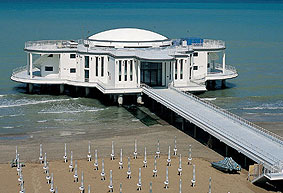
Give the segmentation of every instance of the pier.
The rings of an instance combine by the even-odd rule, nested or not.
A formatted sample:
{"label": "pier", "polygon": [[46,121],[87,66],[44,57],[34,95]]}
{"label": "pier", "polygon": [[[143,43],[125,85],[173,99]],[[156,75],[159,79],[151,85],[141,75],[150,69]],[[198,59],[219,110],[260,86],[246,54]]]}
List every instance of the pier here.
{"label": "pier", "polygon": [[[174,117],[179,117],[179,122],[181,125],[181,130],[185,131],[189,130],[196,139],[198,133],[206,133],[209,139],[213,138],[223,145],[225,153],[225,157],[229,155],[229,150],[237,153],[244,161],[244,167],[255,163],[262,166],[262,171],[254,178],[253,182],[264,179],[271,180],[283,180],[283,138],[252,123],[242,118],[203,100],[194,95],[180,91],[177,89],[170,86],[167,88],[153,88],[143,84],[143,94],[146,95],[145,98],[153,110],[159,110],[165,116],[169,114],[169,119],[174,123]],[[248,165],[247,160],[251,160]]]}

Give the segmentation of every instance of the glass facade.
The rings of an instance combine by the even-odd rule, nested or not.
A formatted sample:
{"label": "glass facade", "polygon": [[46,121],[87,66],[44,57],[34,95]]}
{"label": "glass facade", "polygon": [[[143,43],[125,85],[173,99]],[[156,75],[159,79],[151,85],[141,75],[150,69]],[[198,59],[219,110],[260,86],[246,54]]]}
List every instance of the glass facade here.
{"label": "glass facade", "polygon": [[150,86],[162,86],[162,63],[154,62],[141,62],[141,82],[146,84]]}

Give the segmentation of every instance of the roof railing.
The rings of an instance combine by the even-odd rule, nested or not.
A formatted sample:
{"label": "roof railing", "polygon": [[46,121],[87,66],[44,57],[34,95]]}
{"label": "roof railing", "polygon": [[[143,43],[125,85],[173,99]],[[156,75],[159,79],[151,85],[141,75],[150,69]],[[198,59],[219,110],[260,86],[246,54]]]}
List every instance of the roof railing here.
{"label": "roof railing", "polygon": [[30,49],[34,48],[39,49],[52,49],[69,48],[77,48],[79,40],[40,40],[38,41],[27,41],[25,44],[25,49]]}
{"label": "roof railing", "polygon": [[203,100],[200,98],[188,92],[183,92],[171,86],[169,88],[173,89],[178,92],[186,96],[188,96],[197,101],[212,109],[217,111],[235,120],[240,121],[238,122],[247,126],[255,131],[265,135],[266,136],[282,145],[283,145],[283,137],[280,136],[274,133],[255,124],[245,119],[226,110],[220,107],[213,104],[213,103]]}

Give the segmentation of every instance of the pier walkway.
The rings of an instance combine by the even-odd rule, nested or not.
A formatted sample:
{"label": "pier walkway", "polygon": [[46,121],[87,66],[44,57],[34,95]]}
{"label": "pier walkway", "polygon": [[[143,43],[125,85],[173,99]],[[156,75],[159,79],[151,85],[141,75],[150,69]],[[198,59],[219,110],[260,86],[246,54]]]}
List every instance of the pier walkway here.
{"label": "pier walkway", "polygon": [[227,145],[241,153],[257,163],[262,164],[265,170],[270,173],[278,173],[279,179],[283,180],[283,138],[256,125],[212,104],[202,100],[194,95],[182,92],[169,86],[169,88],[152,88],[146,85],[143,85],[143,93],[157,102],[161,104],[197,126]]}

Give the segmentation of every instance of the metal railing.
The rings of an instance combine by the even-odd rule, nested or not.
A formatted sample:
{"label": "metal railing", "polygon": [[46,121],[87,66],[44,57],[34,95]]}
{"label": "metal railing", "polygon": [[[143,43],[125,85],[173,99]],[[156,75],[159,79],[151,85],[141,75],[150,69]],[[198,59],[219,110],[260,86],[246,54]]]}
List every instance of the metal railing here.
{"label": "metal railing", "polygon": [[70,48],[77,48],[79,40],[40,40],[38,41],[27,41],[25,44],[25,49],[30,49],[34,48],[39,49],[53,49]]}
{"label": "metal railing", "polygon": [[193,43],[190,45],[194,48],[225,48],[225,42],[221,40],[220,40],[204,39],[203,42],[199,43]]}
{"label": "metal railing", "polygon": [[[234,66],[226,65],[225,64],[225,69],[234,72],[232,73],[237,73],[237,71],[235,67]],[[217,63],[215,63],[215,67],[216,69],[220,69],[223,70],[223,64]]]}
{"label": "metal railing", "polygon": [[274,141],[278,142],[279,144],[283,145],[283,137],[280,136],[274,133],[255,124],[245,119],[226,110],[207,101],[203,100],[200,98],[188,92],[185,92],[187,93],[178,90],[170,85],[168,87],[186,96],[191,98],[200,103],[214,110],[219,112],[224,115],[246,126],[247,126],[253,130],[262,134],[263,134]]}
{"label": "metal railing", "polygon": [[12,76],[13,76],[18,73],[23,71],[27,70],[27,66],[20,66],[22,67],[18,67],[12,70]]}
{"label": "metal railing", "polygon": [[[203,124],[204,123],[210,125],[211,129],[213,130],[226,139],[230,138],[234,140],[235,141],[242,142],[239,144],[238,142],[238,146],[239,146],[246,150],[251,156],[256,155],[262,155],[266,158],[263,159],[266,161],[266,166],[269,168],[273,169],[274,172],[278,172],[280,170],[275,169],[278,162],[281,163],[281,161],[279,160],[274,156],[268,152],[264,151],[261,149],[242,138],[239,138],[239,136],[231,135],[233,134],[221,130],[221,133],[217,128],[218,126],[213,123],[208,119],[207,119],[200,114],[196,113],[198,114],[193,115],[201,119]],[[175,112],[182,116],[181,114],[185,114],[187,113],[182,110],[182,104],[178,104],[174,103],[174,105],[169,102],[164,96],[160,96],[158,93],[154,92],[150,92],[150,90],[153,91],[153,90],[154,89],[147,85],[143,84],[140,86],[143,87],[149,92],[155,96],[157,96],[160,100],[165,102],[167,104],[163,104],[172,110],[171,108],[174,108],[178,110]],[[188,97],[192,96],[185,93],[173,88],[174,90],[183,95],[187,97],[190,96]],[[252,152],[248,152],[250,151],[246,148],[249,147],[254,151]],[[197,97],[200,103],[204,102]],[[169,84],[169,88],[172,88],[172,84]],[[272,160],[272,162],[268,161]]]}

